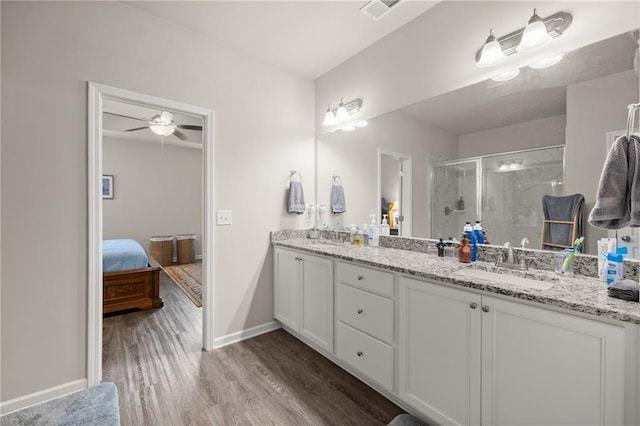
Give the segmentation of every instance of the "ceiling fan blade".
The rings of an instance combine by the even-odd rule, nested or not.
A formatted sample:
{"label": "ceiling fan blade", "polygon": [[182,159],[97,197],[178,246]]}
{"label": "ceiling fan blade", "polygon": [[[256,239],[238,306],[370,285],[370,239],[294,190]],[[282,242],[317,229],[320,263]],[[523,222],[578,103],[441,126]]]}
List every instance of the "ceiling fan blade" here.
{"label": "ceiling fan blade", "polygon": [[180,124],[176,126],[181,129],[192,130],[202,131],[202,126],[196,125],[192,125]]}
{"label": "ceiling fan blade", "polygon": [[147,119],[143,119],[129,116],[105,111],[104,114],[108,114],[114,116],[122,117],[125,118],[132,119],[140,121],[148,121]]}
{"label": "ceiling fan blade", "polygon": [[148,129],[150,127],[148,126],[143,126],[145,127],[141,127],[129,129],[122,130],[126,132],[136,131],[144,129]]}
{"label": "ceiling fan blade", "polygon": [[184,141],[188,139],[188,137],[183,133],[177,130],[175,130],[172,134],[180,139]]}

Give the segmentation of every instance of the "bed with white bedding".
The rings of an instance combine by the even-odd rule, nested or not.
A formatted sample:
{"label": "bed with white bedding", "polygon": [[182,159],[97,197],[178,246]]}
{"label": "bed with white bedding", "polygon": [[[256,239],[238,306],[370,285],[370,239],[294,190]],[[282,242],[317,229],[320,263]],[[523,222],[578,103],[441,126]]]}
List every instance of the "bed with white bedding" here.
{"label": "bed with white bedding", "polygon": [[148,309],[159,308],[163,306],[163,302],[159,295],[159,267],[150,265],[149,259],[143,248],[135,240],[127,239],[103,240],[103,313],[109,313],[132,309]]}

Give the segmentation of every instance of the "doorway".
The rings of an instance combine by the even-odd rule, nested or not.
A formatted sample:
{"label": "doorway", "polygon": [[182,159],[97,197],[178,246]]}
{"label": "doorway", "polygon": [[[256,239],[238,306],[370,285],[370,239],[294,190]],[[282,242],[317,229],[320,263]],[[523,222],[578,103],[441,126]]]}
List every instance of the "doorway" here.
{"label": "doorway", "polygon": [[412,156],[378,149],[378,191],[377,202],[380,206],[380,210],[377,223],[381,223],[386,213],[391,235],[411,237],[412,235]]}
{"label": "doorway", "polygon": [[103,225],[102,195],[103,173],[103,123],[104,103],[112,101],[132,104],[155,109],[166,110],[199,118],[202,122],[202,251],[202,296],[203,314],[202,346],[204,350],[213,349],[214,335],[214,324],[213,303],[215,290],[214,271],[214,187],[214,112],[209,109],[117,88],[89,82],[88,87],[89,108],[88,121],[88,238],[88,249],[87,370],[88,386],[96,386],[102,379],[102,318],[103,304],[102,281],[103,274],[102,255]]}

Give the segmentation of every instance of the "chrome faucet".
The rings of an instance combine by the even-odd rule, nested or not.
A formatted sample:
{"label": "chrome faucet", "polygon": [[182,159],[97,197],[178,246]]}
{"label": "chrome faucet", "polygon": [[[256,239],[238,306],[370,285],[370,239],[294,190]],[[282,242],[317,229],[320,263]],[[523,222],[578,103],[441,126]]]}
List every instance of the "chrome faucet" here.
{"label": "chrome faucet", "polygon": [[509,241],[504,244],[504,248],[506,249],[507,254],[507,258],[506,263],[512,265],[515,263],[514,258],[514,254],[513,249]]}
{"label": "chrome faucet", "polygon": [[[338,229],[335,227],[330,227],[329,230],[330,235],[330,239],[338,241],[340,240],[340,235]],[[331,238],[331,234],[333,234],[333,238]]]}

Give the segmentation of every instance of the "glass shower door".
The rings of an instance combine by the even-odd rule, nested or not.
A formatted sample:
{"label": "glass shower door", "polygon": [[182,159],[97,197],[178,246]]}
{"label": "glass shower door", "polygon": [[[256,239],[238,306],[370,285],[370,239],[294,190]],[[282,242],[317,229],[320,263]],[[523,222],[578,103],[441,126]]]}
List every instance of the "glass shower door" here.
{"label": "glass shower door", "polygon": [[432,238],[454,239],[459,240],[462,233],[465,222],[469,221],[473,224],[477,220],[481,220],[479,202],[480,181],[479,177],[480,167],[480,159],[447,162],[434,165],[433,171],[432,206]]}

